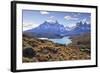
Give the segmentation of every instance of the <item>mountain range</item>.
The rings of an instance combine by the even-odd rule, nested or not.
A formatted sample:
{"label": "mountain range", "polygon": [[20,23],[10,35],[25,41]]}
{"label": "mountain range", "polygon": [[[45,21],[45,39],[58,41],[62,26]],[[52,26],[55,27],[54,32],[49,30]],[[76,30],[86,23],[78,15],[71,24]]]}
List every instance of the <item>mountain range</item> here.
{"label": "mountain range", "polygon": [[65,36],[79,35],[80,34],[87,33],[91,31],[90,26],[91,28],[90,24],[89,24],[85,22],[84,23],[82,22],[81,21],[76,23],[76,26],[72,27],[63,27],[65,26],[61,24],[57,21],[53,22],[49,22],[45,21],[45,22],[41,24],[37,27],[29,30],[24,31],[24,34],[28,34],[28,35],[40,38],[61,38]]}
{"label": "mountain range", "polygon": [[69,33],[68,31],[66,35],[70,35],[68,36],[74,35],[78,35],[90,32],[91,31],[91,27],[90,24],[89,24],[85,22],[83,24],[81,21],[75,24],[77,25],[71,28],[70,29]]}

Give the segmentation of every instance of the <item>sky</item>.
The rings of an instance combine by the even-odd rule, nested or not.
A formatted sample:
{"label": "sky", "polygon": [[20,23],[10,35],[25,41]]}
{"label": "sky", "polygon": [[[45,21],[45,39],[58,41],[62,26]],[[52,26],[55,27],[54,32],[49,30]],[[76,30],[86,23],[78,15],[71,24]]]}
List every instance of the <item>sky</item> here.
{"label": "sky", "polygon": [[35,10],[23,10],[22,16],[23,22],[23,30],[27,30],[37,27],[45,21],[51,22],[55,22],[57,19],[58,22],[66,27],[72,27],[76,25],[76,23],[81,21],[84,22],[90,23],[91,21],[91,13],[87,13],[73,12],[66,12],[52,11],[47,11],[43,10],[45,11]]}

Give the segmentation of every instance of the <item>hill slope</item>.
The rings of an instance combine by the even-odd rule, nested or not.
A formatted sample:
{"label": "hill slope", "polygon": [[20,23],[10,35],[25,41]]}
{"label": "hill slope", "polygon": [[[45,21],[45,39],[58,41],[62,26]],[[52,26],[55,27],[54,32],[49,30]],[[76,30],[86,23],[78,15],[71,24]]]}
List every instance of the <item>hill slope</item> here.
{"label": "hill slope", "polygon": [[22,60],[24,63],[29,62],[37,62],[52,61],[57,61],[72,60],[83,60],[90,59],[90,53],[88,53],[85,51],[81,51],[80,48],[74,45],[68,45],[68,46],[55,43],[54,43],[51,41],[38,39],[38,38],[28,36],[23,34],[23,58]]}

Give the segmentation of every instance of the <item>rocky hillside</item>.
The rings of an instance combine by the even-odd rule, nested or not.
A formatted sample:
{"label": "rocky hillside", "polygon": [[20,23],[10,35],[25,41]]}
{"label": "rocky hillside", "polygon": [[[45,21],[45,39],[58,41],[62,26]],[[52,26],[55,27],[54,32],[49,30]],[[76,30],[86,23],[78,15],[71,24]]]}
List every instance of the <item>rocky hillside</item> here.
{"label": "rocky hillside", "polygon": [[85,51],[89,53],[90,53],[91,49],[91,42],[90,33],[87,33],[83,34],[75,36],[70,37],[71,40],[72,38],[72,43],[69,45],[75,45],[79,48],[80,48],[81,51]]}
{"label": "rocky hillside", "polygon": [[68,46],[55,43],[54,43],[51,41],[38,39],[34,37],[26,36],[28,35],[23,35],[23,58],[22,60],[24,63],[29,62],[37,62],[52,61],[57,61],[72,60],[81,60],[90,59],[90,53],[89,53],[85,51],[80,50],[80,47],[75,46],[77,45],[71,45],[73,44],[68,45]]}

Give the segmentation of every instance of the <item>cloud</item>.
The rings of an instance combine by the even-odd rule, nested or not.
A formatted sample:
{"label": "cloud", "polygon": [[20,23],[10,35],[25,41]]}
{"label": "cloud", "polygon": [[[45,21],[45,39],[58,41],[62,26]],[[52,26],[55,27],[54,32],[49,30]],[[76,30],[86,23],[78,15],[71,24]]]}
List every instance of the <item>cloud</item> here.
{"label": "cloud", "polygon": [[75,24],[71,24],[67,25],[67,27],[75,27],[77,25]]}
{"label": "cloud", "polygon": [[49,15],[48,20],[55,20],[55,16],[50,16]]}
{"label": "cloud", "polygon": [[75,17],[80,16],[82,14],[80,13],[73,13],[72,15]]}
{"label": "cloud", "polygon": [[51,16],[52,17],[50,17],[45,21],[50,22],[51,22],[55,23],[56,21],[56,19],[55,18]]}
{"label": "cloud", "polygon": [[91,24],[91,22],[89,21],[87,21],[87,24]]}
{"label": "cloud", "polygon": [[33,25],[31,24],[23,24],[23,27],[31,27]]}
{"label": "cloud", "polygon": [[82,21],[83,23],[87,21],[87,19],[85,17]]}
{"label": "cloud", "polygon": [[48,18],[52,19],[56,17],[55,16],[51,16]]}
{"label": "cloud", "polygon": [[83,20],[82,18],[82,21],[83,23],[88,21],[87,20],[85,17]]}
{"label": "cloud", "polygon": [[63,17],[67,20],[78,20],[78,18],[76,17],[68,16]]}
{"label": "cloud", "polygon": [[39,25],[31,23],[29,24],[28,22],[27,24],[23,24],[23,31],[25,31],[36,27],[39,26]]}
{"label": "cloud", "polygon": [[53,22],[52,21],[51,19],[49,19],[45,21],[49,22]]}
{"label": "cloud", "polygon": [[85,17],[83,20],[82,18],[82,23],[86,23],[85,22],[88,24],[92,23],[90,22],[92,21],[88,21]]}
{"label": "cloud", "polygon": [[56,22],[55,16],[49,16],[47,20],[45,21],[50,22]]}
{"label": "cloud", "polygon": [[50,13],[46,11],[41,11],[40,12],[42,15],[46,15]]}

